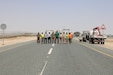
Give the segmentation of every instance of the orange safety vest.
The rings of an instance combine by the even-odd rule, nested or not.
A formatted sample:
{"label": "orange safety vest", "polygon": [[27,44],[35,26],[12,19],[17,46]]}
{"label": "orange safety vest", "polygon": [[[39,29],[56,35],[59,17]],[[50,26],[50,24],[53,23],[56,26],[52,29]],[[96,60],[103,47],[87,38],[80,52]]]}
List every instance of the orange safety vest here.
{"label": "orange safety vest", "polygon": [[71,38],[74,36],[71,34],[68,35],[70,39]]}

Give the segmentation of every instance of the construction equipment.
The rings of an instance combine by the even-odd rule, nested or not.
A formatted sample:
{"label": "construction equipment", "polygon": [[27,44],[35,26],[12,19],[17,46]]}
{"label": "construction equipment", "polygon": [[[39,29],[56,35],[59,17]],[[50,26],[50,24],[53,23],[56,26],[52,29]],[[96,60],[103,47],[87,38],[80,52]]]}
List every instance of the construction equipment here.
{"label": "construction equipment", "polygon": [[[103,25],[100,27],[96,27],[92,29],[94,30],[90,31],[83,31],[83,40],[82,38],[83,42],[89,41],[89,43],[94,44],[94,43],[103,44],[105,43],[105,38],[106,40],[107,36],[101,33],[101,29],[104,30],[106,29],[104,25]],[[104,29],[103,27],[104,26]]]}

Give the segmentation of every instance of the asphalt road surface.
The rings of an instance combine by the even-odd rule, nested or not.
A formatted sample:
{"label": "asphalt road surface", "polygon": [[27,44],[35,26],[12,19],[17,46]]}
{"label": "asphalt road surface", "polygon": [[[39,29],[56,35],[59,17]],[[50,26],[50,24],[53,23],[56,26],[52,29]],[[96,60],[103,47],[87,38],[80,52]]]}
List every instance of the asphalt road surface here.
{"label": "asphalt road surface", "polygon": [[0,75],[113,75],[113,51],[108,49],[102,48],[95,45],[90,44],[76,41],[74,41],[74,39],[72,44],[37,44],[36,41],[34,41],[18,44],[4,47],[0,48]]}

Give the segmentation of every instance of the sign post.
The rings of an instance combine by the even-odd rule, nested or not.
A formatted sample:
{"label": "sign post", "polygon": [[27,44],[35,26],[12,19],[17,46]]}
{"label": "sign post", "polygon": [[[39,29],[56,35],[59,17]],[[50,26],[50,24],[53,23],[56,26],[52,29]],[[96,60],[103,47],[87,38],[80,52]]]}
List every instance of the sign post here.
{"label": "sign post", "polygon": [[3,30],[3,44],[1,45],[4,45],[4,31],[7,27],[6,24],[1,24],[0,28]]}

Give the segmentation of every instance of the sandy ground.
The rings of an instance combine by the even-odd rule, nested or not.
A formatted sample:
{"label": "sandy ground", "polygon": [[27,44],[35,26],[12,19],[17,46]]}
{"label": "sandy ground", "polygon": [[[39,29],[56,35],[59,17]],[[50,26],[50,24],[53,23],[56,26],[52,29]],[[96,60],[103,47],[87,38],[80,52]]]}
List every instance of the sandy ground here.
{"label": "sandy ground", "polygon": [[103,45],[98,45],[105,48],[107,48],[113,50],[113,38],[108,38],[105,40],[105,44]]}
{"label": "sandy ground", "polygon": [[10,38],[5,38],[4,41],[4,45],[3,44],[3,39],[0,39],[0,47],[3,47],[9,45],[17,44],[18,43],[25,42],[29,41],[36,40],[36,37],[35,36],[29,37],[22,37],[24,36],[20,37]]}

